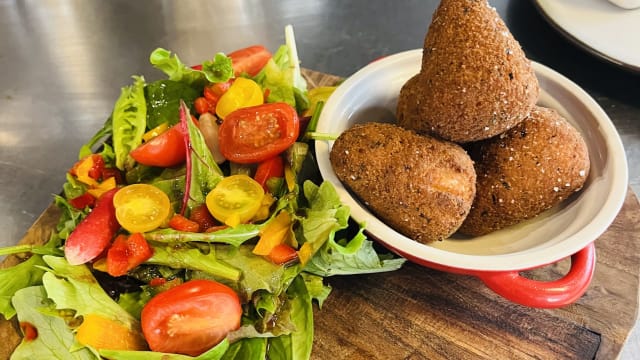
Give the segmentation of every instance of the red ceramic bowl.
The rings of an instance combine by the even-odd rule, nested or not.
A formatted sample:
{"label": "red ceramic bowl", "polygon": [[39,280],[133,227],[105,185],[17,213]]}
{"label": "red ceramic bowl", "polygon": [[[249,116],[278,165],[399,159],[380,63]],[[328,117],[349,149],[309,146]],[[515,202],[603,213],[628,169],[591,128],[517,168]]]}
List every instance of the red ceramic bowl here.
{"label": "red ceramic bowl", "polygon": [[[533,219],[512,227],[471,239],[455,235],[443,241],[428,245],[421,244],[402,235],[377,218],[344,188],[334,172],[329,159],[332,141],[317,141],[315,145],[317,158],[322,176],[334,184],[342,201],[351,208],[351,215],[356,221],[365,223],[369,235],[394,252],[418,264],[445,271],[476,276],[497,293],[517,303],[535,307],[560,307],[576,301],[586,290],[593,275],[595,264],[594,242],[611,224],[622,206],[627,189],[628,177],[626,157],[619,135],[607,115],[589,95],[568,79],[543,65],[533,63],[541,87],[540,104],[557,110],[581,132],[587,143],[590,154],[591,170],[584,189],[561,204]],[[324,106],[317,129],[319,133],[339,134],[356,123],[370,121],[394,122],[398,93],[403,84],[420,69],[422,48],[390,56],[369,64],[342,83]],[[561,279],[550,282],[534,281],[521,276],[519,272],[557,262],[568,257],[572,258],[571,270]]]}

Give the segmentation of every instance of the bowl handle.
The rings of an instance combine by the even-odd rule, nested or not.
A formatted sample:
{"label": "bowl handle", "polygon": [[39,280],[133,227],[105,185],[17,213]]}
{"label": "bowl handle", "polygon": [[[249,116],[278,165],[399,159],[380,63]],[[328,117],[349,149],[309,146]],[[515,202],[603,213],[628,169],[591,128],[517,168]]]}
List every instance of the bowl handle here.
{"label": "bowl handle", "polygon": [[525,306],[540,308],[556,308],[568,305],[579,299],[584,293],[588,287],[594,274],[596,258],[594,242],[592,242],[580,251],[571,256],[571,268],[565,276],[557,280],[551,281],[537,281],[526,278],[520,275],[519,271],[491,272],[484,272],[475,274],[493,291],[507,299]]}

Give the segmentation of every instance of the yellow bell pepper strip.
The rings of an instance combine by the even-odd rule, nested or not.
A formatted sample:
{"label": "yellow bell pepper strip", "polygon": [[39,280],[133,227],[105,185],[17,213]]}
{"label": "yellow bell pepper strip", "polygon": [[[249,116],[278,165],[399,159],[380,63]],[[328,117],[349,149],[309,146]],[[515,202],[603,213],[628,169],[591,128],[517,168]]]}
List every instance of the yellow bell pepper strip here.
{"label": "yellow bell pepper strip", "polygon": [[142,138],[144,142],[147,142],[161,134],[166,131],[169,127],[168,122],[164,122],[154,128],[143,134]]}
{"label": "yellow bell pepper strip", "polygon": [[264,103],[264,95],[260,86],[255,81],[245,78],[240,77],[235,79],[233,83],[225,93],[220,98],[216,106],[216,113],[221,119],[225,119],[227,115],[238,109],[248,107],[260,105]]}
{"label": "yellow bell pepper strip", "polygon": [[325,103],[333,92],[334,92],[337,87],[335,86],[328,87],[327,85],[323,87],[317,87],[312,89],[308,91],[308,97],[310,104],[309,108],[304,112],[303,116],[312,116],[316,109],[317,104],[320,102]]}
{"label": "yellow bell pepper strip", "polygon": [[76,338],[78,342],[84,345],[88,345],[98,350],[104,349],[113,350],[147,350],[147,346],[145,341],[141,334],[130,329],[126,325],[114,320],[95,314],[88,314],[83,316],[83,322],[78,328],[76,334]]}
{"label": "yellow bell pepper strip", "polygon": [[257,255],[268,256],[275,247],[286,242],[289,236],[290,236],[292,221],[291,217],[287,211],[281,211],[275,218],[260,231],[260,238],[257,243],[252,252]]}
{"label": "yellow bell pepper strip", "polygon": [[87,193],[91,194],[95,199],[100,198],[101,195],[112,189],[116,188],[117,184],[115,177],[111,177],[99,183],[97,183],[91,187],[87,190]]}

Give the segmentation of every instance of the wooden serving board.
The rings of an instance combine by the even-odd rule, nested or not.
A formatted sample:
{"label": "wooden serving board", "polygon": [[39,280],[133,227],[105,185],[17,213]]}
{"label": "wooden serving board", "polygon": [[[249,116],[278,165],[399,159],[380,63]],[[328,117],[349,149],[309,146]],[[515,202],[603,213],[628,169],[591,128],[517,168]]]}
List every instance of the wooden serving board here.
{"label": "wooden serving board", "polygon": [[[630,188],[623,207],[612,225],[596,242],[597,263],[594,278],[585,295],[574,304],[560,309],[545,310],[529,308],[512,303],[495,294],[476,277],[450,274],[408,263],[399,271],[377,274],[326,278],[333,290],[321,309],[316,309],[313,359],[574,359],[612,359],[616,357],[636,323],[640,272],[640,203]],[[20,243],[41,243],[47,240],[58,219],[58,210],[52,205],[39,217]],[[3,321],[0,325],[0,359],[7,359],[20,340],[15,321]],[[570,266],[569,259],[540,269],[527,272],[526,276],[540,280],[551,280],[562,276]],[[337,77],[306,70],[304,74],[312,87],[333,84],[339,81]],[[5,259],[5,266],[20,260],[15,257]]]}

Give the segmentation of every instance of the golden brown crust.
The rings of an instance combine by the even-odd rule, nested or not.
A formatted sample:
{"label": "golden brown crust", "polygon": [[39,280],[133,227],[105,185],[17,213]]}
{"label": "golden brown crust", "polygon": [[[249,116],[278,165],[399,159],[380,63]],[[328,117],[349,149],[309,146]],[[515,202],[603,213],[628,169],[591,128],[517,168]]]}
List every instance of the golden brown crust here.
{"label": "golden brown crust", "polygon": [[525,118],[536,103],[539,93],[539,86],[530,62],[496,11],[484,0],[443,0],[433,16],[429,29],[425,38],[421,70],[418,76],[408,82],[401,91],[397,113],[398,125],[423,133],[427,133],[460,143],[475,141],[492,137],[514,126]]}
{"label": "golden brown crust", "polygon": [[406,236],[423,243],[444,239],[457,230],[468,213],[475,194],[475,173],[472,162],[466,151],[456,144],[426,136],[421,136],[412,131],[406,130],[392,124],[380,123],[367,123],[356,125],[342,133],[333,145],[330,155],[332,165],[338,177],[373,213],[390,226]]}
{"label": "golden brown crust", "polygon": [[554,110],[537,106],[529,117],[507,132],[490,139],[474,144],[470,154],[474,160],[477,177],[477,193],[471,210],[459,231],[464,234],[477,236],[486,234],[536,216],[557,204],[582,188],[588,176],[590,164],[587,146],[579,132]]}

